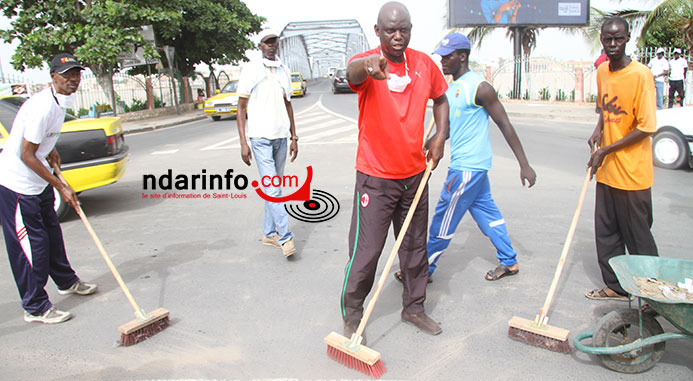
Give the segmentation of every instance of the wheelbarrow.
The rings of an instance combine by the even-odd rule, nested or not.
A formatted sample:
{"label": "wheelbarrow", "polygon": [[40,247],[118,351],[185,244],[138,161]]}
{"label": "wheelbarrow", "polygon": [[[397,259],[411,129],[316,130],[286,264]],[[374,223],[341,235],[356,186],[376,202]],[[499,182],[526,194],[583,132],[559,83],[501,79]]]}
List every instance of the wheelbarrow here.
{"label": "wheelbarrow", "polygon": [[[610,312],[599,321],[594,331],[581,333],[574,338],[574,347],[586,353],[598,355],[603,365],[612,370],[624,373],[637,373],[644,372],[654,367],[663,355],[666,341],[678,339],[693,339],[693,302],[676,300],[662,296],[651,296],[641,291],[634,277],[654,278],[666,281],[675,285],[687,278],[693,278],[693,261],[687,260],[638,255],[624,255],[611,258],[609,262],[617,277],[622,288],[630,294],[638,298],[638,308],[622,309]],[[656,318],[658,313],[683,333],[665,333]],[[643,301],[649,304],[654,312],[643,312]],[[582,345],[581,341],[592,337],[592,346]]]}

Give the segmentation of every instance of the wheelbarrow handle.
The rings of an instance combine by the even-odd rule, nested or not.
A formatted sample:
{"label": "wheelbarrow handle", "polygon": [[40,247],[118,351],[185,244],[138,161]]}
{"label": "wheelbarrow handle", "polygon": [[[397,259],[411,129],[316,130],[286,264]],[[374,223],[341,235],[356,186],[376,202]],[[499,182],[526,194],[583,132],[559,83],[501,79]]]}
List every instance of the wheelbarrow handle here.
{"label": "wheelbarrow handle", "polygon": [[611,347],[592,347],[581,344],[580,342],[593,336],[593,331],[580,333],[576,336],[573,343],[576,349],[589,354],[602,355],[608,355],[625,353],[661,342],[678,339],[693,339],[693,335],[690,335],[678,333],[663,333],[643,339],[638,339],[628,344]]}

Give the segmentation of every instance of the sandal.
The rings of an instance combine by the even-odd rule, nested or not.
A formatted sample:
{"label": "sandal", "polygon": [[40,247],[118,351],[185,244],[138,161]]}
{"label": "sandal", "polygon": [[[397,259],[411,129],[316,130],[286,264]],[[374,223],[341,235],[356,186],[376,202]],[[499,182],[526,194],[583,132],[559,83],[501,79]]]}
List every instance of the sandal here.
{"label": "sandal", "polygon": [[[403,284],[404,284],[404,282],[402,276],[401,271],[398,271],[393,274],[396,280]],[[432,276],[430,275],[428,275],[427,283],[432,283]]]}
{"label": "sandal", "polygon": [[627,301],[631,299],[626,296],[616,294],[618,295],[613,296],[608,294],[604,289],[595,289],[587,292],[585,295],[588,299],[597,300],[608,300]]}
{"label": "sandal", "polygon": [[489,270],[486,274],[485,279],[489,281],[495,281],[500,279],[505,276],[509,276],[517,274],[520,270],[511,270],[508,266],[502,265],[498,265],[494,270]]}

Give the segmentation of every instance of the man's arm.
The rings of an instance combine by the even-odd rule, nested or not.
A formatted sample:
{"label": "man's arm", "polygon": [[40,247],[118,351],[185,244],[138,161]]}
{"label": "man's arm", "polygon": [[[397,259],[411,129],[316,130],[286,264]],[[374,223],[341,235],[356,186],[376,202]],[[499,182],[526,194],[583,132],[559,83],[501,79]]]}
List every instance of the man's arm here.
{"label": "man's arm", "polygon": [[347,65],[347,79],[351,84],[356,86],[364,83],[369,76],[377,80],[381,80],[390,79],[387,61],[384,57],[377,54],[374,54],[369,56],[353,60]]}
{"label": "man's arm", "polygon": [[248,98],[244,97],[239,97],[237,107],[238,111],[236,120],[241,148],[241,155],[243,162],[249,166],[251,165],[252,155],[251,150],[248,144],[246,137],[246,133],[245,129],[247,110]]}
{"label": "man's arm", "polygon": [[[77,209],[78,203],[74,190],[67,184],[63,182],[50,172],[43,164],[36,155],[39,145],[23,139],[21,150],[21,159],[28,167],[42,178],[51,184],[54,188],[58,190],[65,201],[74,208]],[[57,152],[54,148],[47,158],[51,166],[54,162],[58,167],[60,164],[60,159]]]}
{"label": "man's arm", "polygon": [[298,154],[298,137],[296,133],[295,127],[294,116],[292,105],[290,101],[284,96],[284,101],[289,119],[290,123],[290,133],[291,135],[290,140],[291,140],[289,153],[291,158],[290,161],[294,162]]}
{"label": "man's arm", "polygon": [[655,133],[645,132],[636,128],[625,136],[617,141],[607,146],[598,148],[597,150],[592,153],[587,166],[591,167],[591,175],[593,176],[602,164],[605,156],[611,153],[622,149],[638,142],[653,135]]}
{"label": "man's arm", "polygon": [[428,147],[427,160],[431,160],[433,163],[433,169],[435,169],[444,155],[445,142],[449,134],[449,106],[447,96],[444,94],[433,100],[433,115],[436,126],[436,134],[426,143],[426,147]]}
{"label": "man's arm", "polygon": [[483,106],[497,125],[514,154],[520,166],[521,173],[520,173],[522,185],[524,185],[526,180],[531,188],[534,185],[536,180],[536,173],[530,165],[514,128],[510,122],[506,112],[503,106],[498,99],[496,92],[491,85],[486,82],[482,82],[479,86],[475,100],[477,104]]}

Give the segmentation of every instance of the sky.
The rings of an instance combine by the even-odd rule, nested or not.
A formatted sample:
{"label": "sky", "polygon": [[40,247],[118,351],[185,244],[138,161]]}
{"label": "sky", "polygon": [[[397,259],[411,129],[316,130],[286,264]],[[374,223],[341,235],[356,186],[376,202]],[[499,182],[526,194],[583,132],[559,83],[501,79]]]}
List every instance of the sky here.
{"label": "sky", "polygon": [[[327,3],[321,0],[242,0],[252,12],[267,19],[265,26],[281,31],[291,21],[307,21],[355,19],[359,22],[371,46],[378,46],[378,41],[373,29],[379,9],[387,1],[383,0],[349,0],[338,3]],[[448,32],[446,19],[448,2],[444,0],[401,0],[407,7],[411,15],[413,28],[409,47],[426,52],[431,52],[438,43]],[[546,29],[539,33],[536,47],[532,54],[533,57],[554,57],[559,60],[593,61],[600,52],[594,51],[580,36],[567,34],[556,29]],[[506,36],[506,28],[500,28],[485,38],[482,48],[472,50],[472,59],[483,61],[512,58],[512,44]],[[590,6],[605,10],[646,7],[650,10],[657,1],[649,0],[590,0]],[[14,72],[10,62],[14,47],[3,42],[0,46],[0,67],[4,73]],[[32,82],[46,82],[50,80],[47,70],[28,70],[25,74]],[[7,28],[10,22],[0,15],[0,28]],[[634,49],[634,40],[629,49]]]}

